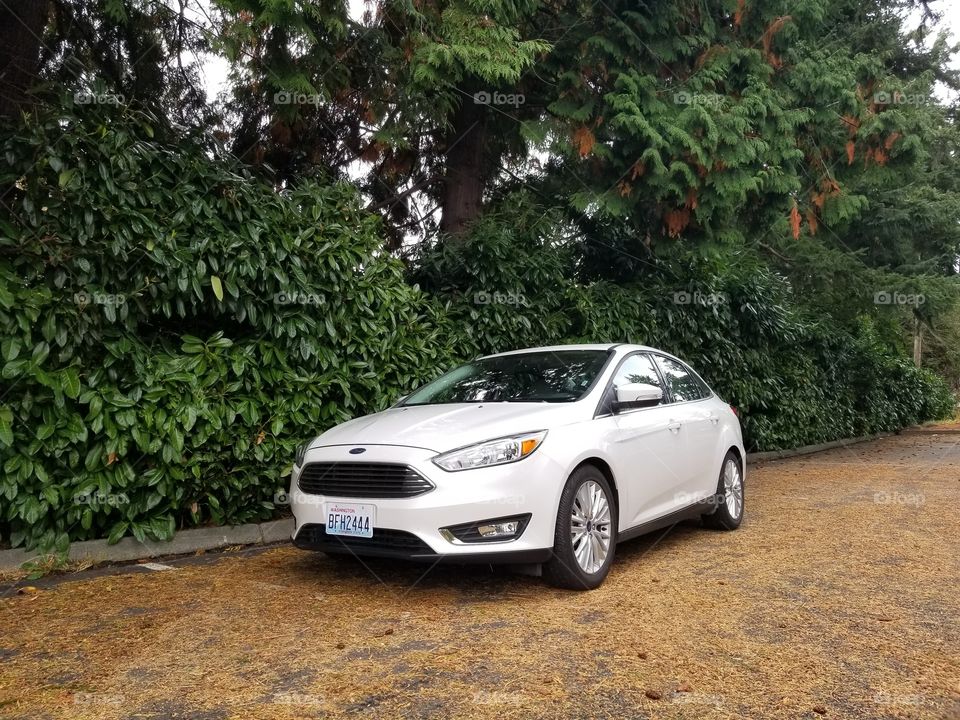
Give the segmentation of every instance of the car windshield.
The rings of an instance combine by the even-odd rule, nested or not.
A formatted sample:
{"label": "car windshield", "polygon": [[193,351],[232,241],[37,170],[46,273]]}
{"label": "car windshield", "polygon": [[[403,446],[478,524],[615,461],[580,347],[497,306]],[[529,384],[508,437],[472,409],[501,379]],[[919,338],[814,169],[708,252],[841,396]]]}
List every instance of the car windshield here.
{"label": "car windshield", "polygon": [[606,350],[564,350],[556,351],[522,353],[481,359],[460,366],[412,393],[402,405],[421,405],[451,403],[503,402],[571,402],[579,399],[586,393],[600,372],[608,356]]}

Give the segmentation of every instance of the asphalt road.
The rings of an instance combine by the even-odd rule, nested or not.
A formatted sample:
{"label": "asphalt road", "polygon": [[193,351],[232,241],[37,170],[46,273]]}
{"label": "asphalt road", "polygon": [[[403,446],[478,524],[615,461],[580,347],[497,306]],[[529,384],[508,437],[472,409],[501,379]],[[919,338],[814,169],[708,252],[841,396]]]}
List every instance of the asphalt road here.
{"label": "asphalt road", "polygon": [[535,578],[487,568],[430,567],[390,562],[344,562],[286,547],[169,560],[170,569],[129,567],[49,577],[23,593],[9,587],[0,600],[0,718],[195,718],[521,718],[960,718],[960,433],[914,433],[801,458],[751,466],[747,476],[747,520],[735,533],[716,533],[688,523],[621,545],[610,577],[602,588],[585,594],[551,589]]}

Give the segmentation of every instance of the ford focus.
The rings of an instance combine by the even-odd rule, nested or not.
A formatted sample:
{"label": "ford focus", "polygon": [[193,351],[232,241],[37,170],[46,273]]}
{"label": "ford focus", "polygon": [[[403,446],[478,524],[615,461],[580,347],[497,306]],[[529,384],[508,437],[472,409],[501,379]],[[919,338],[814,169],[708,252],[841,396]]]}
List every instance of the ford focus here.
{"label": "ford focus", "polygon": [[733,530],[740,526],[744,510],[745,454],[737,412],[719,398],[690,366],[668,353],[642,345],[608,344],[563,346],[520,350],[480,358],[455,368],[407,396],[391,408],[338,425],[298,448],[291,477],[290,498],[295,522],[294,545],[330,553],[436,562],[540,564],[545,578],[556,586],[578,590],[596,588],[609,573],[618,543],[686,519],[701,518],[710,529]]}

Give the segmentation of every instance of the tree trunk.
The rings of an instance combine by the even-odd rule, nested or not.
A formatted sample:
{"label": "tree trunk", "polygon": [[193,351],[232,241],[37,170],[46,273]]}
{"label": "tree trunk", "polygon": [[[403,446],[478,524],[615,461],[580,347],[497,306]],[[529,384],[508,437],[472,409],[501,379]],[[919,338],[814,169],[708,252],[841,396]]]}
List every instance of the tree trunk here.
{"label": "tree trunk", "polygon": [[453,130],[448,144],[440,229],[454,238],[459,237],[480,212],[483,189],[483,169],[482,164],[484,144],[486,138],[485,105],[474,103],[474,97],[465,97],[455,116]]}
{"label": "tree trunk", "polygon": [[0,6],[0,117],[15,119],[31,101],[26,91],[36,82],[45,15],[46,3],[42,0],[5,0]]}
{"label": "tree trunk", "polygon": [[923,325],[920,320],[921,319],[915,317],[914,332],[914,337],[913,352],[914,362],[917,367],[922,367],[922,362],[923,329]]}

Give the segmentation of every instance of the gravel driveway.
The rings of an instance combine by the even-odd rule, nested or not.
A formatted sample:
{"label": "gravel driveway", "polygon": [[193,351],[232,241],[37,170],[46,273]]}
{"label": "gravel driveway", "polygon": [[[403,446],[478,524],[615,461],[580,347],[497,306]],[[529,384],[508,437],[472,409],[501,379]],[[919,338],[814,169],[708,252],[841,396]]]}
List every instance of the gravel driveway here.
{"label": "gravel driveway", "polygon": [[606,585],[588,594],[553,590],[536,579],[500,570],[339,561],[287,547],[211,555],[172,562],[170,571],[131,567],[115,575],[90,572],[52,578],[21,594],[9,589],[0,600],[0,718],[310,718],[314,717],[439,718],[960,718],[960,431],[916,432],[812,456],[752,466],[747,475],[747,519],[737,533],[715,533],[687,523],[622,545]]}

